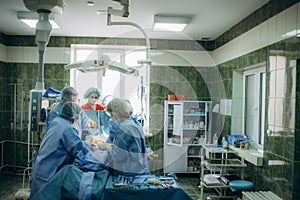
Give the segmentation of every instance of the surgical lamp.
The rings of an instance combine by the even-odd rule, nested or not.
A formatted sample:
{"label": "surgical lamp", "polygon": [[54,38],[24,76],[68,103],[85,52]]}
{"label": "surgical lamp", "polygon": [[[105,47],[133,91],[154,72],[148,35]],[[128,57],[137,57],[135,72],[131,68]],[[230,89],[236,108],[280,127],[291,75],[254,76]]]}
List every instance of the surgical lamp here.
{"label": "surgical lamp", "polygon": [[132,22],[113,22],[111,21],[111,17],[112,15],[124,17],[128,17],[129,15],[129,0],[112,0],[118,2],[123,6],[122,10],[113,9],[112,7],[108,7],[107,11],[102,11],[100,10],[96,12],[99,13],[107,13],[107,24],[108,26],[115,25],[128,25],[133,26],[137,28],[142,32],[145,37],[146,41],[146,59],[144,60],[138,60],[138,64],[141,66],[130,67],[126,65],[116,62],[110,60],[108,56],[102,55],[100,59],[101,60],[90,60],[79,62],[72,63],[63,67],[67,70],[70,69],[75,68],[82,72],[94,72],[98,71],[105,70],[105,66],[108,69],[118,71],[122,73],[128,74],[132,74],[138,71],[136,69],[146,65],[151,65],[150,52],[150,41],[148,36],[143,28],[137,24]]}
{"label": "surgical lamp", "polygon": [[74,68],[84,73],[91,72],[93,72],[102,71],[104,75],[105,74],[106,68],[112,70],[127,74],[131,74],[135,72],[137,70],[129,66],[122,64],[118,62],[111,61],[109,57],[106,55],[102,55],[100,59],[101,60],[89,60],[77,62],[67,65],[64,66],[65,70],[73,69]]}

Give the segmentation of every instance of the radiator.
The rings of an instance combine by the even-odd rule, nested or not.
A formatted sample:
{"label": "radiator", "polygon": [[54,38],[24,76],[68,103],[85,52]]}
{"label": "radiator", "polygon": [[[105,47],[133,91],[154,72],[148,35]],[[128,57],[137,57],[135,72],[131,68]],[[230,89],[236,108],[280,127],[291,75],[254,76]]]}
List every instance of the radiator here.
{"label": "radiator", "polygon": [[272,192],[270,191],[258,191],[254,192],[248,191],[247,192],[243,191],[242,194],[242,200],[283,200]]}

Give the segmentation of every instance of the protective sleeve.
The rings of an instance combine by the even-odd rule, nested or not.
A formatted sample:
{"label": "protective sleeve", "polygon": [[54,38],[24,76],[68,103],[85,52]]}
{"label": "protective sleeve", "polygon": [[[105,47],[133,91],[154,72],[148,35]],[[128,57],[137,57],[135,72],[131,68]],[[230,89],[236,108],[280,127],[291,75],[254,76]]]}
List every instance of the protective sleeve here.
{"label": "protective sleeve", "polygon": [[81,122],[81,126],[83,131],[88,130],[88,125],[90,121],[92,121],[87,115],[85,112],[81,111],[80,114]]}
{"label": "protective sleeve", "polygon": [[113,143],[116,135],[120,130],[118,126],[116,125],[112,119],[110,119],[108,123],[109,129],[109,135],[106,141],[108,143]]}
{"label": "protective sleeve", "polygon": [[132,137],[128,136],[126,133],[122,132],[121,132],[117,134],[114,141],[114,145],[111,152],[113,160],[118,162],[123,161],[127,159],[128,159],[130,153],[129,150],[129,145],[133,144]]}
{"label": "protective sleeve", "polygon": [[78,152],[80,152],[83,147],[83,144],[75,129],[72,127],[68,127],[63,133],[64,140],[64,144],[66,151],[70,154],[72,158],[75,158],[76,154],[77,156]]}
{"label": "protective sleeve", "polygon": [[46,118],[46,128],[48,128],[50,123],[53,119],[59,115],[61,107],[62,107],[61,103],[58,103],[55,107],[54,106],[48,114]]}

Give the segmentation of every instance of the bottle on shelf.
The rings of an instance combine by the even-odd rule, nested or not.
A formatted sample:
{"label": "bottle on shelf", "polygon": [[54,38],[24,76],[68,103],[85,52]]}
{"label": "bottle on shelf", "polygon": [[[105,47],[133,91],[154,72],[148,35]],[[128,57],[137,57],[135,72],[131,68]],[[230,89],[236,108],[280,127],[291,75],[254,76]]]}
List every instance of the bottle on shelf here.
{"label": "bottle on shelf", "polygon": [[223,148],[227,148],[228,147],[228,143],[226,139],[225,138],[224,136],[222,139],[222,146]]}
{"label": "bottle on shelf", "polygon": [[218,140],[217,133],[215,133],[213,137],[213,146],[217,146],[218,144]]}

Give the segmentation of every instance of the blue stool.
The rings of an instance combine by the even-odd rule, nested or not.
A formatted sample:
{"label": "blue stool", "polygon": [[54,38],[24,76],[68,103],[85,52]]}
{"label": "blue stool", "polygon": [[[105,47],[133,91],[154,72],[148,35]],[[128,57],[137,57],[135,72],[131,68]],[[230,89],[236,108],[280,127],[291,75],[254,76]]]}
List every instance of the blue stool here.
{"label": "blue stool", "polygon": [[229,184],[230,187],[233,192],[237,192],[240,193],[241,191],[249,189],[253,187],[253,183],[249,181],[241,180],[233,180],[235,181],[231,181]]}

